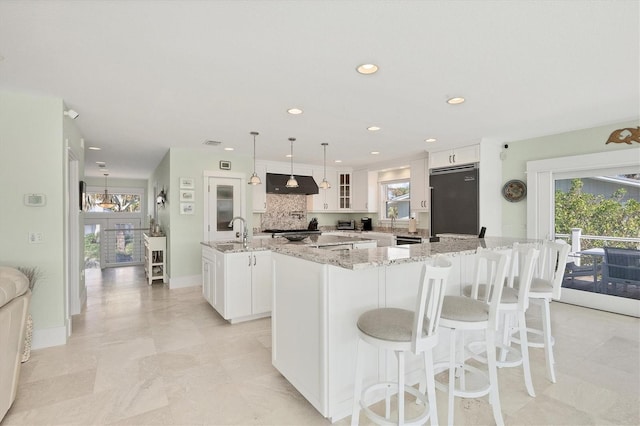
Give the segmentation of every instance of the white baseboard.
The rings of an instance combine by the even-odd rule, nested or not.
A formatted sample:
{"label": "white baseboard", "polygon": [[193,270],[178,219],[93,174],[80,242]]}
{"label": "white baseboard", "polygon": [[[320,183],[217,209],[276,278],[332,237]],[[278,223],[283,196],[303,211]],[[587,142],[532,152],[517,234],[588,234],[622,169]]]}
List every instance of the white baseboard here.
{"label": "white baseboard", "polygon": [[56,346],[65,345],[67,342],[67,337],[68,331],[66,326],[43,329],[33,329],[32,345],[32,349],[39,349]]}
{"label": "white baseboard", "polygon": [[189,287],[202,286],[202,275],[193,275],[191,276],[185,276],[173,278],[173,277],[169,278],[169,288],[172,289],[182,288]]}

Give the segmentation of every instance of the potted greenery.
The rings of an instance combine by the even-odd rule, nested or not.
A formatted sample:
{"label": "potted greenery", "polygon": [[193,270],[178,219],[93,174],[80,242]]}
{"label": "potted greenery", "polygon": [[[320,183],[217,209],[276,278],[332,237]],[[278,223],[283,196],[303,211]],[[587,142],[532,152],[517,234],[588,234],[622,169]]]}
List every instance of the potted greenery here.
{"label": "potted greenery", "polygon": [[[31,351],[33,331],[33,321],[32,316],[29,312],[26,322],[25,342],[22,359],[23,363],[29,360]],[[21,271],[29,280],[29,289],[33,292],[35,286],[42,275],[41,270],[37,267],[18,267],[17,269]]]}

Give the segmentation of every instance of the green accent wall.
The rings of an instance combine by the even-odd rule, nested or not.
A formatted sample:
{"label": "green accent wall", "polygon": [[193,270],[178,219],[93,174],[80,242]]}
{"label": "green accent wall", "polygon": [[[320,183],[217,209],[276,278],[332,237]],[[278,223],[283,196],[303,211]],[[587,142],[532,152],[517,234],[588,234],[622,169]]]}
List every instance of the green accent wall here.
{"label": "green accent wall", "polygon": [[[503,160],[502,169],[503,183],[513,179],[519,179],[526,182],[526,165],[527,161],[601,152],[623,149],[636,148],[640,145],[634,142],[630,145],[615,143],[605,144],[610,134],[617,129],[640,126],[640,120],[615,123],[597,127],[530,139],[508,142],[509,148],[503,151],[507,157]],[[502,201],[502,214],[503,220],[502,235],[512,237],[526,237],[526,200],[516,203],[511,203],[505,200]],[[637,164],[640,170],[640,157]]]}
{"label": "green accent wall", "polygon": [[[38,331],[68,326],[64,311],[67,303],[65,298],[67,258],[66,253],[68,229],[66,217],[68,202],[66,196],[68,164],[68,151],[73,152],[78,159],[79,178],[84,179],[84,156],[81,137],[72,119],[62,116],[65,108],[62,98],[40,97],[10,92],[0,91],[0,197],[3,201],[3,207],[0,211],[0,264],[7,266],[38,266],[43,274],[34,291],[30,310],[34,320],[34,348],[36,344],[35,336]],[[30,193],[45,194],[46,204],[40,207],[24,206],[23,196]],[[29,232],[41,232],[44,240],[39,244],[30,244],[28,238]],[[83,218],[81,213],[78,222],[70,226],[80,226]],[[81,271],[70,271],[70,273],[82,276]],[[82,291],[84,284],[82,280],[80,286]]]}

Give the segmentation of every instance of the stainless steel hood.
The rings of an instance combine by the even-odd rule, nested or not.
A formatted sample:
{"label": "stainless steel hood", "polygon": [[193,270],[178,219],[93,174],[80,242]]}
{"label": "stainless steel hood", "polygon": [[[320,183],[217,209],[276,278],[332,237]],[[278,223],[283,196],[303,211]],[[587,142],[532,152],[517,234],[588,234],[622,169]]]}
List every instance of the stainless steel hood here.
{"label": "stainless steel hood", "polygon": [[266,173],[266,193],[273,194],[303,194],[307,195],[318,194],[319,192],[318,186],[312,176],[294,175],[297,181],[299,186],[295,188],[290,188],[286,187],[286,183],[290,176],[286,174],[282,174]]}

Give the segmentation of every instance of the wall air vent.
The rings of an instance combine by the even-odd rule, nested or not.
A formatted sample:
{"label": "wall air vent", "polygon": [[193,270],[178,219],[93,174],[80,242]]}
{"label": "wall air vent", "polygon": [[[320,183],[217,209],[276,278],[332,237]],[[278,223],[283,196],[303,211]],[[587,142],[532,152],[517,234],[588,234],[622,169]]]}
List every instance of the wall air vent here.
{"label": "wall air vent", "polygon": [[203,144],[213,146],[217,146],[222,144],[222,142],[220,141],[209,140],[205,140],[203,143]]}

